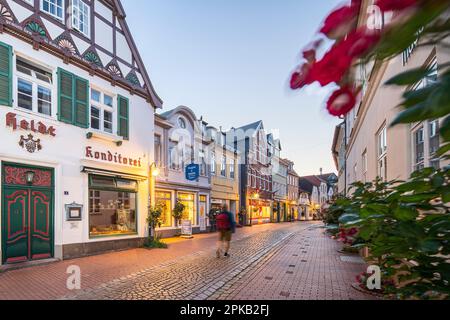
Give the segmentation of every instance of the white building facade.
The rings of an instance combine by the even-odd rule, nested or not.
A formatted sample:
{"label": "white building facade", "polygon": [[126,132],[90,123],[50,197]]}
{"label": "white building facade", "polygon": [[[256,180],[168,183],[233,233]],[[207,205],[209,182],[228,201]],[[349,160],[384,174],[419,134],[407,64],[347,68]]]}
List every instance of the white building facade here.
{"label": "white building facade", "polygon": [[126,23],[123,9],[119,1],[71,1],[55,0],[23,1],[1,0],[0,5],[0,121],[1,201],[1,220],[0,224],[2,265],[34,260],[71,258],[140,245],[148,233],[146,220],[149,203],[149,169],[154,161],[153,141],[147,137],[154,135],[154,110],[162,106],[162,101],[155,93]]}
{"label": "white building facade", "polygon": [[[194,233],[206,231],[208,226],[208,215],[211,198],[211,177],[210,173],[212,166],[216,171],[218,160],[209,157],[209,146],[212,142],[206,140],[206,129],[203,125],[203,121],[199,120],[191,109],[184,106],[180,107],[156,116],[155,147],[155,160],[160,174],[156,177],[155,196],[155,204],[163,205],[164,209],[161,226],[157,231],[164,237],[172,236],[179,233],[179,221],[175,221],[172,213],[177,201],[184,205],[184,210],[182,220],[190,221]],[[193,181],[186,178],[186,167],[192,164],[200,165],[199,177]]]}

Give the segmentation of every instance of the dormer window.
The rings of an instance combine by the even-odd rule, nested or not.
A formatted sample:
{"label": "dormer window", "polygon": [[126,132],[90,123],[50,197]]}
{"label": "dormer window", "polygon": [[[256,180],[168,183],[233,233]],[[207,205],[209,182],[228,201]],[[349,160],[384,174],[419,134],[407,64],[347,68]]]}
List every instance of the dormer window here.
{"label": "dormer window", "polygon": [[64,20],[64,0],[42,0],[41,3],[41,10],[58,19],[62,21]]}
{"label": "dormer window", "polygon": [[72,27],[80,32],[87,37],[91,36],[90,35],[90,30],[89,26],[90,20],[90,9],[87,4],[80,0],[72,0]]}
{"label": "dormer window", "polygon": [[185,129],[187,128],[186,121],[182,118],[180,117],[178,120],[178,124],[180,128]]}

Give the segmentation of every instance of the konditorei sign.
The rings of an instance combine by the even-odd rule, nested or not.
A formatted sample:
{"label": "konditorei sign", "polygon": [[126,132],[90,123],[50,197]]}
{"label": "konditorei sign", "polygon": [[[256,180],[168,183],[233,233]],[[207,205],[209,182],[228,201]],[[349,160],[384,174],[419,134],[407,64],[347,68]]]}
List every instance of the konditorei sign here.
{"label": "konditorei sign", "polygon": [[142,167],[141,158],[134,158],[126,156],[117,152],[105,151],[100,151],[94,150],[92,146],[87,146],[85,152],[85,158],[90,159],[97,160],[110,163],[133,167],[140,168]]}

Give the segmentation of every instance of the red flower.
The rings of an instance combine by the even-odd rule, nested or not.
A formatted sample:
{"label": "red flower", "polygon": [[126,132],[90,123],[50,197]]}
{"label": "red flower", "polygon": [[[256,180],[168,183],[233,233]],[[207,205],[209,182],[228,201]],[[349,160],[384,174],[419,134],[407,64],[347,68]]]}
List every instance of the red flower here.
{"label": "red flower", "polygon": [[344,87],[334,92],[329,99],[327,103],[327,109],[331,115],[336,116],[341,116],[345,115],[355,107],[356,101],[356,97],[354,91],[348,87]]}
{"label": "red flower", "polygon": [[323,39],[319,39],[311,43],[304,48],[302,54],[304,59],[306,59],[309,63],[313,63],[316,62],[316,52],[323,42]]}
{"label": "red flower", "polygon": [[311,64],[307,63],[306,63],[299,68],[301,69],[297,71],[292,74],[290,83],[291,89],[296,90],[294,89],[299,89],[305,86],[306,85],[311,84],[313,81],[310,76],[311,74]]}
{"label": "red flower", "polygon": [[347,6],[343,6],[329,14],[329,16],[325,19],[324,24],[320,31],[328,37],[332,39],[340,38],[344,36],[352,29],[357,18],[360,7],[361,0],[352,1],[351,5]]}
{"label": "red flower", "polygon": [[413,6],[417,4],[418,0],[377,0],[375,4],[375,5],[379,7],[382,12],[403,10]]}
{"label": "red flower", "polygon": [[357,30],[347,36],[346,40],[343,40],[342,45],[345,49],[348,55],[355,59],[360,57],[368,52],[372,49],[380,42],[381,36],[379,32],[373,32],[363,28],[358,30]]}
{"label": "red flower", "polygon": [[312,66],[309,77],[314,81],[318,81],[323,87],[331,83],[336,82],[340,82],[342,78],[349,69],[352,64],[352,57],[347,54],[347,48],[346,48],[340,44],[338,44],[325,54],[323,58]]}

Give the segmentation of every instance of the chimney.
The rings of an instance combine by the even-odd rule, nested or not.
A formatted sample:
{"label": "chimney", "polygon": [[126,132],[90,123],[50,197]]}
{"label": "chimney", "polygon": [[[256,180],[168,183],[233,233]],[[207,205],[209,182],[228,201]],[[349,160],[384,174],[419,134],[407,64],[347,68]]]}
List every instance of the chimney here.
{"label": "chimney", "polygon": [[322,177],[323,173],[323,168],[320,168],[320,174]]}

